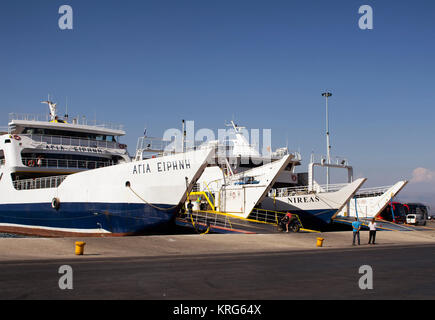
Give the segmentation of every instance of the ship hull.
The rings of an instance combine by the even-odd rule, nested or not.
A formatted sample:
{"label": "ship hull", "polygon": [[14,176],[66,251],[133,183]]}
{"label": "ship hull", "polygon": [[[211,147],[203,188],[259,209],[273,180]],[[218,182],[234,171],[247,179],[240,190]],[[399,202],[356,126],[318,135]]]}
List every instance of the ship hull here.
{"label": "ship hull", "polygon": [[201,150],[96,169],[67,176],[54,187],[37,179],[12,182],[12,172],[5,168],[0,181],[0,232],[52,237],[67,236],[120,236],[163,233],[174,225],[175,215],[181,207],[192,188],[204,170],[211,155],[211,150]]}
{"label": "ship hull", "polygon": [[173,226],[173,219],[176,209],[169,205],[161,204],[150,205],[146,204],[112,203],[63,203],[57,211],[52,208],[51,203],[33,203],[29,204],[14,204],[0,205],[0,232],[39,236],[55,237],[60,236],[123,236],[165,232]]}
{"label": "ship hull", "polygon": [[365,181],[366,179],[361,178],[354,181],[336,192],[322,193],[314,193],[302,195],[279,197],[272,198],[268,197],[261,203],[261,208],[275,211],[290,212],[298,215],[304,228],[316,230],[320,231],[324,231],[328,229],[333,219],[337,214],[357,191]]}

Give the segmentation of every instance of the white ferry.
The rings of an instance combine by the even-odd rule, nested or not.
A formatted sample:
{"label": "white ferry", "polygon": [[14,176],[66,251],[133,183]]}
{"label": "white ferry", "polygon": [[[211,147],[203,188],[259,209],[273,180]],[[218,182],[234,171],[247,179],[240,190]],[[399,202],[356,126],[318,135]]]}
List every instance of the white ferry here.
{"label": "white ferry", "polygon": [[[353,169],[345,159],[339,159],[334,163],[327,163],[324,158],[318,160],[312,155],[308,168],[308,173],[304,173],[298,174],[300,182],[297,185],[283,188],[275,188],[270,191],[268,197],[262,202],[262,207],[270,210],[285,211],[289,211],[298,215],[303,222],[305,228],[323,231],[329,229],[333,220],[343,208],[347,208],[349,201],[357,192],[367,179],[365,178],[353,179]],[[342,169],[348,171],[348,180],[346,183],[321,185],[317,183],[314,175],[315,167]]]}
{"label": "white ferry", "polygon": [[[261,155],[257,146],[250,144],[243,133],[244,127],[237,126],[234,122],[230,122],[234,136],[228,137],[226,141],[209,141],[199,146],[215,146],[216,151],[214,160],[206,169],[194,189],[198,193],[207,194],[209,203],[212,210],[251,222],[259,220],[274,223],[283,216],[282,212],[289,211],[298,215],[304,227],[318,230],[330,223],[332,219],[364,183],[366,179],[359,179],[352,181],[353,177],[349,178],[349,183],[331,186],[327,188],[308,188],[308,182],[305,174],[297,174],[294,169],[301,164],[301,157],[299,153],[290,153],[287,148],[280,148],[271,153],[270,157]],[[177,143],[169,142],[165,143],[157,138],[144,138],[138,142],[139,160],[144,152],[160,152],[168,145]],[[347,163],[337,165],[341,168],[348,168]],[[311,182],[317,186],[312,176]],[[216,217],[211,215],[212,220]]]}
{"label": "white ferry", "polygon": [[95,123],[91,125],[84,120],[78,118],[69,120],[67,116],[60,120],[56,113],[56,104],[50,101],[45,101],[50,107],[50,117],[42,117],[11,114],[7,131],[0,136],[0,232],[42,236],[119,236],[152,233],[171,224],[190,191],[205,168],[212,154],[212,150],[208,149],[132,162],[128,154],[126,145],[120,143],[119,138],[125,134],[121,127]]}
{"label": "white ferry", "polygon": [[[195,210],[195,222],[200,221],[204,224],[209,224],[210,219],[216,222],[220,218],[218,214],[228,214],[235,218],[246,219],[254,209],[267,196],[268,192],[283,172],[292,168],[293,164],[299,162],[299,155],[281,151],[272,154],[271,158],[262,157],[254,146],[250,145],[242,134],[241,129],[232,122],[232,126],[235,130],[235,140],[221,141],[215,140],[197,144],[192,143],[193,149],[214,148],[214,156],[195,186],[189,197]],[[141,137],[139,139],[135,159],[138,160],[156,155],[172,154],[178,152],[182,152],[185,150],[176,150],[175,146],[180,145],[177,140],[165,141],[161,138]],[[177,219],[177,225],[182,226],[192,227],[191,221],[182,217]],[[228,232],[227,228],[215,224],[211,225],[212,232]]]}
{"label": "white ferry", "polygon": [[[255,204],[249,207],[241,205],[246,202],[244,192],[231,192],[232,185],[222,189],[221,194],[226,194],[225,203],[221,206],[224,212],[228,212],[241,218],[251,220],[264,220],[268,222],[274,222],[282,216],[276,213],[290,211],[298,216],[304,228],[320,230],[330,223],[341,208],[345,207],[350,198],[354,195],[366,180],[364,178],[353,180],[352,168],[344,161],[337,164],[316,163],[313,159],[310,163],[308,174],[296,173],[296,169],[301,163],[301,157],[299,153],[292,153],[285,147],[280,148],[271,153],[269,157],[262,156],[255,146],[251,145],[243,134],[242,127],[238,126],[231,122],[235,137],[226,143],[228,153],[223,156],[233,165],[230,174],[226,179],[231,181],[236,180],[242,181],[256,176],[250,172],[268,172],[264,170],[272,165],[281,169],[274,171],[273,179],[269,179],[270,183],[264,189],[265,193],[260,196]],[[332,185],[323,188],[316,183],[314,176],[314,166],[343,168],[349,171],[348,183],[337,185]],[[199,182],[206,180],[207,171],[205,171]],[[283,160],[285,165],[280,167]],[[241,209],[237,210],[237,203]],[[240,172],[234,175],[234,171]]]}

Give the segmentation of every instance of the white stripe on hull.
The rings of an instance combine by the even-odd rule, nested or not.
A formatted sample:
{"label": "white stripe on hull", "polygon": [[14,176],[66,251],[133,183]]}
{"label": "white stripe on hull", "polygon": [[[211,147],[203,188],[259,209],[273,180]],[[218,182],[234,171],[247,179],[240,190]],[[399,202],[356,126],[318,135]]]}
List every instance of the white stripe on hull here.
{"label": "white stripe on hull", "polygon": [[103,229],[81,229],[61,228],[47,227],[43,226],[31,225],[13,224],[5,223],[0,223],[0,228],[3,227],[17,228],[24,229],[37,229],[51,231],[58,231],[68,233],[79,233],[83,234],[84,233],[95,234],[99,233],[104,234],[108,234],[112,233],[108,231]]}

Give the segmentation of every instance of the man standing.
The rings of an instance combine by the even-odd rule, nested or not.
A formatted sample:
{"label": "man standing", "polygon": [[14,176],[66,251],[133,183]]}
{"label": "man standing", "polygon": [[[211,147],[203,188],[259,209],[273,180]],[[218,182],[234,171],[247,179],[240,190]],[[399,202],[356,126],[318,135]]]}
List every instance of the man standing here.
{"label": "man standing", "polygon": [[361,222],[358,221],[358,218],[355,218],[355,220],[352,224],[353,232],[353,241],[352,245],[355,245],[355,239],[356,235],[358,239],[358,245],[360,245],[360,236],[359,232],[361,228]]}
{"label": "man standing", "polygon": [[369,232],[369,240],[368,244],[371,244],[371,242],[374,246],[375,242],[376,234],[376,229],[377,225],[375,221],[375,218],[373,218],[371,222],[370,222],[368,226],[369,226],[370,231]]}
{"label": "man standing", "polygon": [[189,201],[187,205],[188,212],[188,216],[187,216],[188,218],[192,216],[193,210],[192,212],[193,206],[193,205],[190,199],[189,200]]}

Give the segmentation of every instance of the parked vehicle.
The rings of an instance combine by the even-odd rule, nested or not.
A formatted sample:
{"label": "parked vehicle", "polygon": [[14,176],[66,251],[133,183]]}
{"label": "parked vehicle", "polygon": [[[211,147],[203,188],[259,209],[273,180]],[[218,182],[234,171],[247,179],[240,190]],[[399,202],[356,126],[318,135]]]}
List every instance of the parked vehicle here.
{"label": "parked vehicle", "polygon": [[428,211],[427,207],[423,204],[419,203],[407,203],[403,205],[406,209],[407,213],[407,223],[412,224],[419,225],[417,224],[425,225],[428,218]]}
{"label": "parked vehicle", "polygon": [[378,219],[389,221],[397,223],[406,223],[406,220],[407,210],[403,204],[399,202],[393,202],[388,204],[384,210],[378,215]]}

